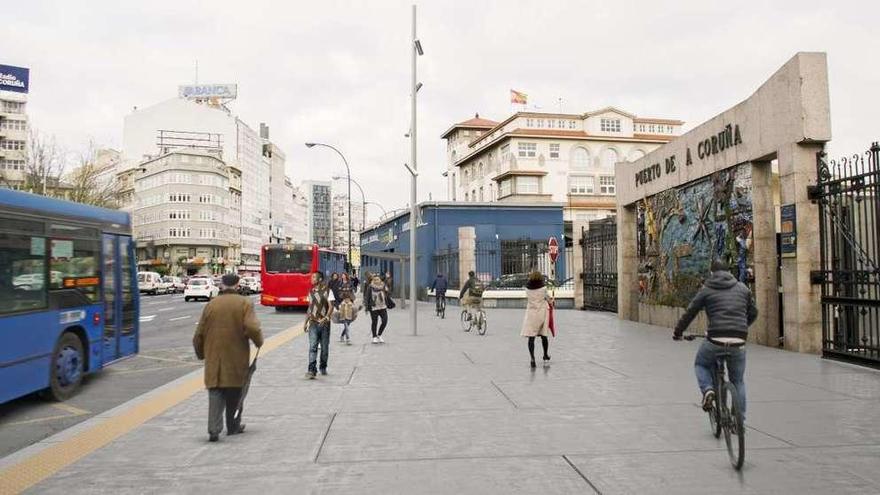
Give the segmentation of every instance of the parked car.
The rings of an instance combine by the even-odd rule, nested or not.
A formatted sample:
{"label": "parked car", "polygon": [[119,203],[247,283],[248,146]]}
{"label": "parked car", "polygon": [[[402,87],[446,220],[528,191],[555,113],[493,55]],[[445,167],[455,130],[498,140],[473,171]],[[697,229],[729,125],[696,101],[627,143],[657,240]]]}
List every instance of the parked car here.
{"label": "parked car", "polygon": [[162,283],[169,284],[168,288],[168,292],[173,293],[183,293],[187,285],[178,277],[170,276],[165,276]]}
{"label": "parked car", "polygon": [[239,292],[246,295],[258,293],[262,292],[261,280],[256,277],[248,277],[241,277],[239,284]]}
{"label": "parked car", "polygon": [[138,282],[139,292],[154,295],[166,292],[166,286],[163,286],[162,277],[156,272],[138,272]]}
{"label": "parked car", "polygon": [[204,299],[209,301],[219,294],[219,287],[215,284],[211,278],[196,278],[194,277],[189,280],[184,292],[184,299],[187,302],[193,299]]}

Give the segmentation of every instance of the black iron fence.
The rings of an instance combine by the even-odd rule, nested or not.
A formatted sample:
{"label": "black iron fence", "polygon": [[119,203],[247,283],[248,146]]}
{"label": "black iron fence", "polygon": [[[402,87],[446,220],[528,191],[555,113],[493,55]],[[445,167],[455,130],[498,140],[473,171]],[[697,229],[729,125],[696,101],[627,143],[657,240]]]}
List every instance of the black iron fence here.
{"label": "black iron fence", "polygon": [[584,309],[595,309],[617,312],[617,245],[616,222],[614,217],[590,222],[588,229],[582,232],[583,266],[582,280],[584,287]]}
{"label": "black iron fence", "polygon": [[[557,273],[553,274],[552,265],[549,258],[547,239],[520,239],[516,240],[482,241],[475,243],[475,271],[479,279],[487,283],[490,288],[498,290],[520,289],[524,286],[528,273],[534,270],[538,270],[558,286],[572,288],[571,280],[573,252],[571,248],[561,250],[555,266]],[[460,287],[461,280],[459,272],[460,251],[451,247],[435,252],[432,258],[432,268],[435,273],[445,273],[451,287]]]}
{"label": "black iron fence", "polygon": [[811,272],[811,281],[822,286],[823,356],[856,361],[880,367],[880,268],[877,263],[880,252],[880,167],[880,145],[876,141],[865,153],[829,160],[823,152],[817,154],[817,185],[809,189],[810,198],[818,204],[820,236],[820,270]]}

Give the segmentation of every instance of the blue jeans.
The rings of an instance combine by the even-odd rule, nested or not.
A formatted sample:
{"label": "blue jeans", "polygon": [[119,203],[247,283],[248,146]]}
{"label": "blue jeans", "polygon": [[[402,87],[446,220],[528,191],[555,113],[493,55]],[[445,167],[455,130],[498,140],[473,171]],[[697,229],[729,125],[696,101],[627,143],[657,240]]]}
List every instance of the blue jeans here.
{"label": "blue jeans", "polygon": [[330,322],[319,324],[315,322],[311,322],[309,326],[309,361],[308,368],[309,372],[316,373],[318,368],[317,364],[318,358],[318,347],[321,346],[320,359],[320,370],[326,370],[328,362],[330,335]]}
{"label": "blue jeans", "polygon": [[342,320],[342,322],[341,322],[343,326],[342,332],[340,336],[341,339],[346,338],[350,339],[350,327],[351,321],[349,320]]}
{"label": "blue jeans", "polygon": [[700,347],[695,357],[695,372],[700,392],[704,393],[714,387],[714,377],[716,366],[716,359],[718,355],[728,353],[727,366],[728,378],[737,390],[739,401],[739,406],[744,418],[746,410],[746,390],[744,382],[744,375],[746,364],[746,358],[745,347],[732,348],[719,346],[705,340]]}

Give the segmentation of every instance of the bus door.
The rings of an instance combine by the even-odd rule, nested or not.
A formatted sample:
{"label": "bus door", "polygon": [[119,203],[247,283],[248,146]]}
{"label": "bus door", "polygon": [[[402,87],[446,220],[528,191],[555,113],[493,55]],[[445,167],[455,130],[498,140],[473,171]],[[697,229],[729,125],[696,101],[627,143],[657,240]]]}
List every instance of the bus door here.
{"label": "bus door", "polygon": [[132,285],[136,279],[133,275],[131,264],[133,249],[131,237],[109,234],[103,234],[103,282],[104,304],[103,360],[104,364],[137,352],[136,305]]}

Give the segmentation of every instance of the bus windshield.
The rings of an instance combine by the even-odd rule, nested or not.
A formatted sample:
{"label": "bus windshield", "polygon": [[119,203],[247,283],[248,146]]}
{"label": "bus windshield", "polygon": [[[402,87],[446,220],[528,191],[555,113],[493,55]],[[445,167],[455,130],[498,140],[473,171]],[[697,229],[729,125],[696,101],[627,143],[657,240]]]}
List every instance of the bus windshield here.
{"label": "bus windshield", "polygon": [[274,249],[269,249],[264,252],[265,258],[266,273],[288,273],[307,274],[311,273],[312,267],[312,251],[299,249],[294,250]]}

